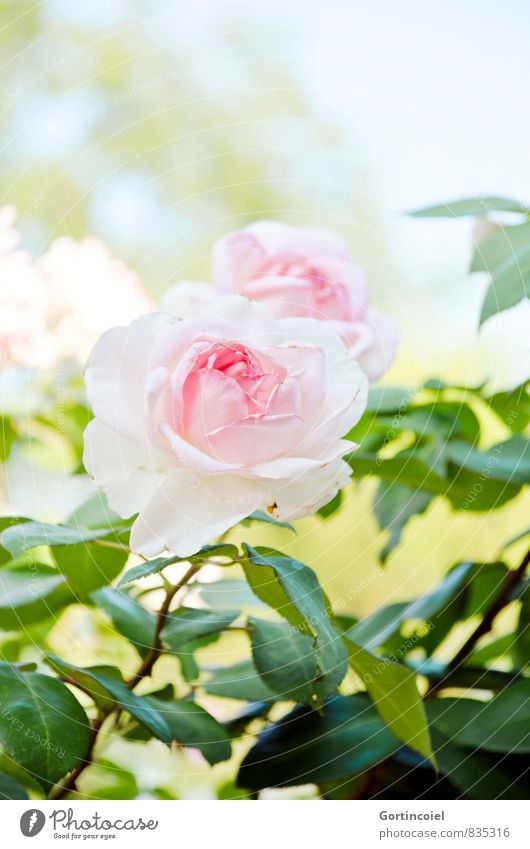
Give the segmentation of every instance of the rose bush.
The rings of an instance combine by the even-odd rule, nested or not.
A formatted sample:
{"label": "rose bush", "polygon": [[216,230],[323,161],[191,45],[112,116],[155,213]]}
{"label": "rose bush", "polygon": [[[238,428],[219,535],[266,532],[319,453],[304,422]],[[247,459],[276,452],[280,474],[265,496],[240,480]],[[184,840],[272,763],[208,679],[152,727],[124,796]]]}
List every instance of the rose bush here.
{"label": "rose bush", "polygon": [[388,370],[394,357],[398,339],[397,328],[393,319],[370,306],[368,281],[364,270],[356,264],[346,243],[336,234],[323,228],[309,227],[295,227],[272,221],[260,221],[220,239],[213,248],[213,275],[217,290],[222,293],[241,293],[266,305],[278,318],[293,317],[308,317],[324,321],[334,329],[351,349],[372,382]]}
{"label": "rose bush", "polygon": [[150,557],[166,549],[180,556],[189,555],[260,507],[277,519],[289,519],[311,514],[328,501],[349,481],[350,469],[341,457],[352,449],[352,442],[342,439],[359,419],[366,405],[367,382],[353,355],[330,329],[313,319],[275,319],[266,308],[237,295],[215,299],[198,314],[181,321],[165,313],[156,313],[106,333],[96,345],[87,363],[86,378],[88,397],[96,417],[87,428],[85,439],[85,466],[105,492],[112,508],[123,517],[139,514],[132,528],[131,543],[133,550]]}

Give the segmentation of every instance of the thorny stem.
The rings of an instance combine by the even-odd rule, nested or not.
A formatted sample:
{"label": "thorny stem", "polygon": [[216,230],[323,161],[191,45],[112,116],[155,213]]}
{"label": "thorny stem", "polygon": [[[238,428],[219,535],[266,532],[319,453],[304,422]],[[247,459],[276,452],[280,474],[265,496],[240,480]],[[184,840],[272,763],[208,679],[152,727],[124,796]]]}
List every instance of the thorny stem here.
{"label": "thorny stem", "polygon": [[[195,574],[205,565],[201,562],[191,565],[178,583],[169,587],[162,605],[158,612],[152,646],[149,652],[143,660],[135,674],[126,682],[129,689],[133,690],[139,682],[150,674],[155,663],[162,652],[161,633],[173,599],[178,592],[183,589]],[[64,798],[68,793],[75,791],[77,780],[87,767],[91,765],[93,761],[95,748],[99,734],[106,719],[113,714],[119,715],[122,709],[115,703],[108,711],[99,715],[91,724],[90,738],[88,750],[86,757],[70,774],[63,783],[55,786],[48,797],[55,800]]]}

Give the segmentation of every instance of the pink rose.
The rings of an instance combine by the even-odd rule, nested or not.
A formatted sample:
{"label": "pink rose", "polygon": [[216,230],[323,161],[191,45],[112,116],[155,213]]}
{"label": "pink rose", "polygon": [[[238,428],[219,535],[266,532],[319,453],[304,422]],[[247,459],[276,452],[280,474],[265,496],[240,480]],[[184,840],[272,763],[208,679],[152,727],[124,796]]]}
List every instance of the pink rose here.
{"label": "pink rose", "polygon": [[123,517],[139,514],[132,527],[132,549],[151,557],[165,549],[186,557],[259,508],[282,520],[312,514],[349,481],[350,469],[341,457],[352,449],[352,443],[342,438],[359,419],[366,405],[367,381],[351,352],[321,323],[305,319],[276,320],[264,307],[237,296],[226,296],[215,299],[196,315],[180,321],[164,313],[154,313],[103,335],[90,356],[86,372],[88,396],[96,417],[85,432],[85,466],[106,493],[111,507]]}
{"label": "pink rose", "polygon": [[223,237],[214,245],[213,256],[214,282],[219,293],[242,293],[248,298],[262,302],[278,317],[311,317],[328,323],[351,349],[371,381],[376,380],[388,369],[394,357],[398,339],[397,327],[392,319],[370,306],[368,285],[364,270],[356,264],[345,242],[336,234],[321,228],[295,227],[272,221],[261,221]]}

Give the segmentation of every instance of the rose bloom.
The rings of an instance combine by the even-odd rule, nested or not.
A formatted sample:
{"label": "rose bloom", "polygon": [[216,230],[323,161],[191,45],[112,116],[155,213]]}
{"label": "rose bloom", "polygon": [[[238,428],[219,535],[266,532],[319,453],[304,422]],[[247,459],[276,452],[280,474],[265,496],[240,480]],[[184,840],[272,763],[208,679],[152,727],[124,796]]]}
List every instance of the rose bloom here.
{"label": "rose bloom", "polygon": [[337,235],[323,228],[295,227],[272,221],[261,221],[221,238],[213,248],[213,266],[214,282],[218,291],[224,293],[239,293],[265,304],[277,317],[311,317],[328,323],[351,349],[371,381],[380,377],[391,366],[397,346],[398,334],[394,320],[370,306],[368,282],[364,270],[356,264],[345,242]]}
{"label": "rose bloom", "polygon": [[186,557],[259,508],[278,519],[292,519],[313,513],[349,482],[350,468],[342,458],[354,445],[342,438],[358,420],[366,406],[367,382],[353,355],[323,323],[305,319],[276,320],[266,308],[236,295],[216,298],[198,314],[180,321],[165,313],[155,313],[104,334],[91,353],[86,370],[87,393],[96,417],[85,431],[85,467],[108,496],[110,506],[123,517],[139,514],[132,527],[131,547],[140,554],[151,557],[165,550]]}
{"label": "rose bloom", "polygon": [[128,322],[154,309],[154,304],[144,293],[140,278],[122,262],[114,257],[106,245],[95,237],[87,237],[79,241],[66,237],[61,237],[53,242],[49,250],[37,261],[37,268],[43,279],[48,301],[48,321],[53,330],[62,353],[74,356],[84,363],[95,342],[104,331],[122,322]]}

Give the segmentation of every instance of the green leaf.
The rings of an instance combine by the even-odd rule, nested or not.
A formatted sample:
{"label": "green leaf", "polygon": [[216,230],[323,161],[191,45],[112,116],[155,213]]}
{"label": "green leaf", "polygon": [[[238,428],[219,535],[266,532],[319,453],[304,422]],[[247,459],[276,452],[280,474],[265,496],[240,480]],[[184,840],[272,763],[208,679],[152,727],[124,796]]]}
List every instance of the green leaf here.
{"label": "green leaf", "polygon": [[0,664],[0,740],[7,754],[33,777],[47,791],[58,781],[81,762],[88,751],[90,736],[88,719],[82,707],[65,685],[55,679],[35,672],[23,673],[8,664]]}
{"label": "green leaf", "polygon": [[3,568],[0,572],[0,630],[20,630],[55,614],[75,599],[63,576],[47,565],[35,562],[31,564],[31,569]]}
{"label": "green leaf", "polygon": [[[300,562],[271,549],[263,548],[254,549],[247,544],[242,544],[251,567],[244,567],[247,575],[252,566],[266,568],[264,574],[267,579],[272,569],[279,586],[273,591],[268,589],[260,597],[268,603],[266,595],[274,599],[273,605],[280,598],[280,606],[275,608],[288,621],[307,635],[314,635],[313,653],[319,671],[320,691],[329,693],[334,691],[342,681],[347,669],[347,655],[340,636],[329,619],[326,600],[315,573],[308,567]],[[283,597],[287,597],[288,605],[283,604]]]}
{"label": "green leaf", "polygon": [[530,396],[526,384],[510,392],[501,392],[493,394],[484,400],[492,411],[515,433],[523,433],[530,422]]}
{"label": "green leaf", "polygon": [[380,528],[390,530],[389,539],[380,553],[380,559],[384,563],[392,551],[399,545],[403,531],[410,519],[425,512],[432,500],[432,494],[425,492],[417,491],[409,487],[385,481],[381,481],[377,490],[374,502],[374,512]]}
{"label": "green leaf", "polygon": [[231,758],[231,746],[230,737],[225,728],[201,706],[192,701],[186,700],[177,700],[166,702],[154,697],[145,697],[147,701],[159,712],[171,729],[173,740],[184,746],[197,748],[211,765]]}
{"label": "green leaf", "polygon": [[22,786],[10,776],[4,774],[0,774],[0,800],[26,800],[29,798],[26,789]]}
{"label": "green leaf", "polygon": [[482,305],[480,320],[481,325],[489,318],[494,315],[518,304],[522,299],[530,297],[530,245],[518,255],[509,258],[499,267],[493,276]]}
{"label": "green leaf", "polygon": [[524,203],[511,199],[498,196],[478,196],[448,202],[415,210],[408,213],[411,217],[443,217],[484,216],[491,212],[510,212],[528,214],[528,208]]}
{"label": "green leaf", "polygon": [[508,655],[514,645],[515,637],[513,634],[508,634],[485,643],[481,643],[479,647],[467,658],[466,665],[473,667],[481,667],[496,659]]}
{"label": "green leaf", "polygon": [[[72,590],[80,600],[86,601],[95,590],[112,582],[122,570],[129,556],[129,552],[125,549],[106,547],[92,542],[64,546],[52,547],[51,551],[58,568],[67,579],[68,583]],[[116,545],[125,542],[125,537],[115,537]]]}
{"label": "green leaf", "polygon": [[205,691],[211,695],[226,698],[250,702],[267,702],[277,699],[276,695],[264,682],[257,672],[252,660],[246,660],[231,666],[220,668],[214,671],[209,679],[204,685]]}
{"label": "green leaf", "polygon": [[265,621],[254,618],[248,618],[251,631],[252,652],[255,667],[269,689],[276,693],[279,699],[297,701],[314,704],[319,701],[317,681],[319,674],[312,650],[314,637],[300,633],[296,627],[284,622]]}
{"label": "green leaf", "polygon": [[392,483],[399,484],[435,494],[444,495],[448,488],[448,482],[438,474],[425,462],[416,456],[412,456],[410,452],[402,452],[394,457],[388,458],[382,458],[377,455],[366,452],[356,452],[347,458],[352,468],[354,477],[375,476]]}
{"label": "green leaf", "polygon": [[416,676],[410,669],[384,658],[373,655],[350,641],[346,640],[351,665],[362,680],[381,718],[397,738],[424,757],[430,760],[436,769],[436,762],[433,754],[425,710],[417,687]]}
{"label": "green leaf", "polygon": [[494,273],[505,261],[513,258],[530,246],[530,224],[524,224],[500,227],[488,238],[476,245],[471,264],[470,273],[483,272]]}
{"label": "green leaf", "polygon": [[319,713],[304,706],[299,706],[264,732],[242,762],[238,777],[238,785],[256,790],[272,787],[290,786],[324,782],[360,774],[389,756],[399,748],[400,743],[385,726],[364,694],[353,696],[336,696],[331,698]]}
{"label": "green leaf", "polygon": [[5,462],[9,455],[11,448],[17,437],[17,434],[10,420],[4,416],[0,416],[0,461]]}
{"label": "green leaf", "polygon": [[368,650],[375,648],[381,645],[398,630],[405,621],[417,619],[428,621],[440,611],[444,609],[454,597],[460,594],[462,588],[475,568],[475,564],[463,562],[450,571],[446,577],[429,592],[408,603],[396,603],[379,609],[351,629],[346,635],[348,639]]}
{"label": "green leaf", "polygon": [[67,682],[77,687],[91,697],[99,709],[106,711],[112,706],[113,700],[105,688],[95,680],[91,673],[101,674],[121,680],[121,674],[117,667],[101,665],[91,667],[85,670],[69,663],[52,654],[48,654],[44,658],[45,663]]}
{"label": "green leaf", "polygon": [[271,524],[281,528],[287,529],[296,534],[296,530],[292,524],[278,520],[264,511],[260,510],[256,510],[251,514],[240,522],[241,525],[246,526],[256,522],[259,523]]}
{"label": "green leaf", "polygon": [[451,462],[474,473],[481,478],[481,482],[485,483],[491,478],[497,480],[522,484],[530,484],[530,440],[522,436],[514,436],[507,440],[496,444],[486,451],[481,451],[462,441],[454,441],[446,446],[445,455]]}
{"label": "green leaf", "polygon": [[427,708],[430,721],[456,744],[465,748],[477,748],[492,752],[522,753],[530,753],[530,680],[524,680],[507,687],[487,702],[470,699],[439,698],[430,703]]}
{"label": "green leaf", "polygon": [[194,555],[186,558],[181,558],[176,556],[168,557],[160,557],[150,561],[136,565],[126,572],[119,582],[118,586],[123,586],[140,579],[151,575],[160,573],[164,569],[169,566],[179,562],[192,563],[201,563],[213,558],[221,557],[232,560],[237,559],[239,552],[235,545],[222,543],[224,544],[207,545]]}
{"label": "green leaf", "polygon": [[[102,672],[100,667],[79,668],[68,664],[70,670],[79,672],[100,686],[112,699],[116,703],[150,731],[157,738],[168,744],[173,740],[172,732],[164,718],[159,712],[150,705],[146,698],[137,695],[130,690],[122,679],[116,675],[117,670],[112,669],[112,674],[106,671]],[[52,656],[53,661],[61,663],[60,659]]]}
{"label": "green leaf", "polygon": [[3,532],[8,528],[28,521],[25,517],[4,516],[0,518],[0,564],[9,563],[12,559],[12,555],[5,547],[3,543]]}
{"label": "green leaf", "polygon": [[132,643],[137,649],[141,656],[145,656],[153,646],[156,624],[156,616],[141,605],[124,591],[110,587],[105,587],[93,593],[92,598],[95,604],[110,616],[116,630]]}
{"label": "green leaf", "polygon": [[239,611],[227,610],[211,611],[211,610],[182,607],[166,617],[166,623],[161,632],[162,641],[172,651],[177,652],[189,643],[200,638],[213,634],[218,634],[230,625],[239,615]]}
{"label": "green leaf", "polygon": [[519,613],[516,634],[513,647],[513,655],[518,666],[525,669],[530,663],[530,588],[527,586],[521,598],[521,605]]}
{"label": "green leaf", "polygon": [[416,390],[412,388],[372,385],[369,388],[367,402],[367,411],[380,414],[387,413],[403,413],[412,402],[416,394]]}
{"label": "green leaf", "polygon": [[434,728],[432,733],[437,761],[442,774],[464,793],[466,798],[477,799],[524,799],[528,797],[524,787],[504,768],[504,760],[497,764],[491,756],[481,752],[472,752],[457,746],[450,739]]}
{"label": "green leaf", "polygon": [[[38,546],[66,546],[103,538],[109,536],[109,528],[99,529],[86,529],[56,525],[52,525],[40,522],[26,521],[20,524],[12,525],[3,530],[1,536],[1,544],[9,551],[13,557],[17,557],[24,552]],[[110,531],[111,535],[116,532]]]}

